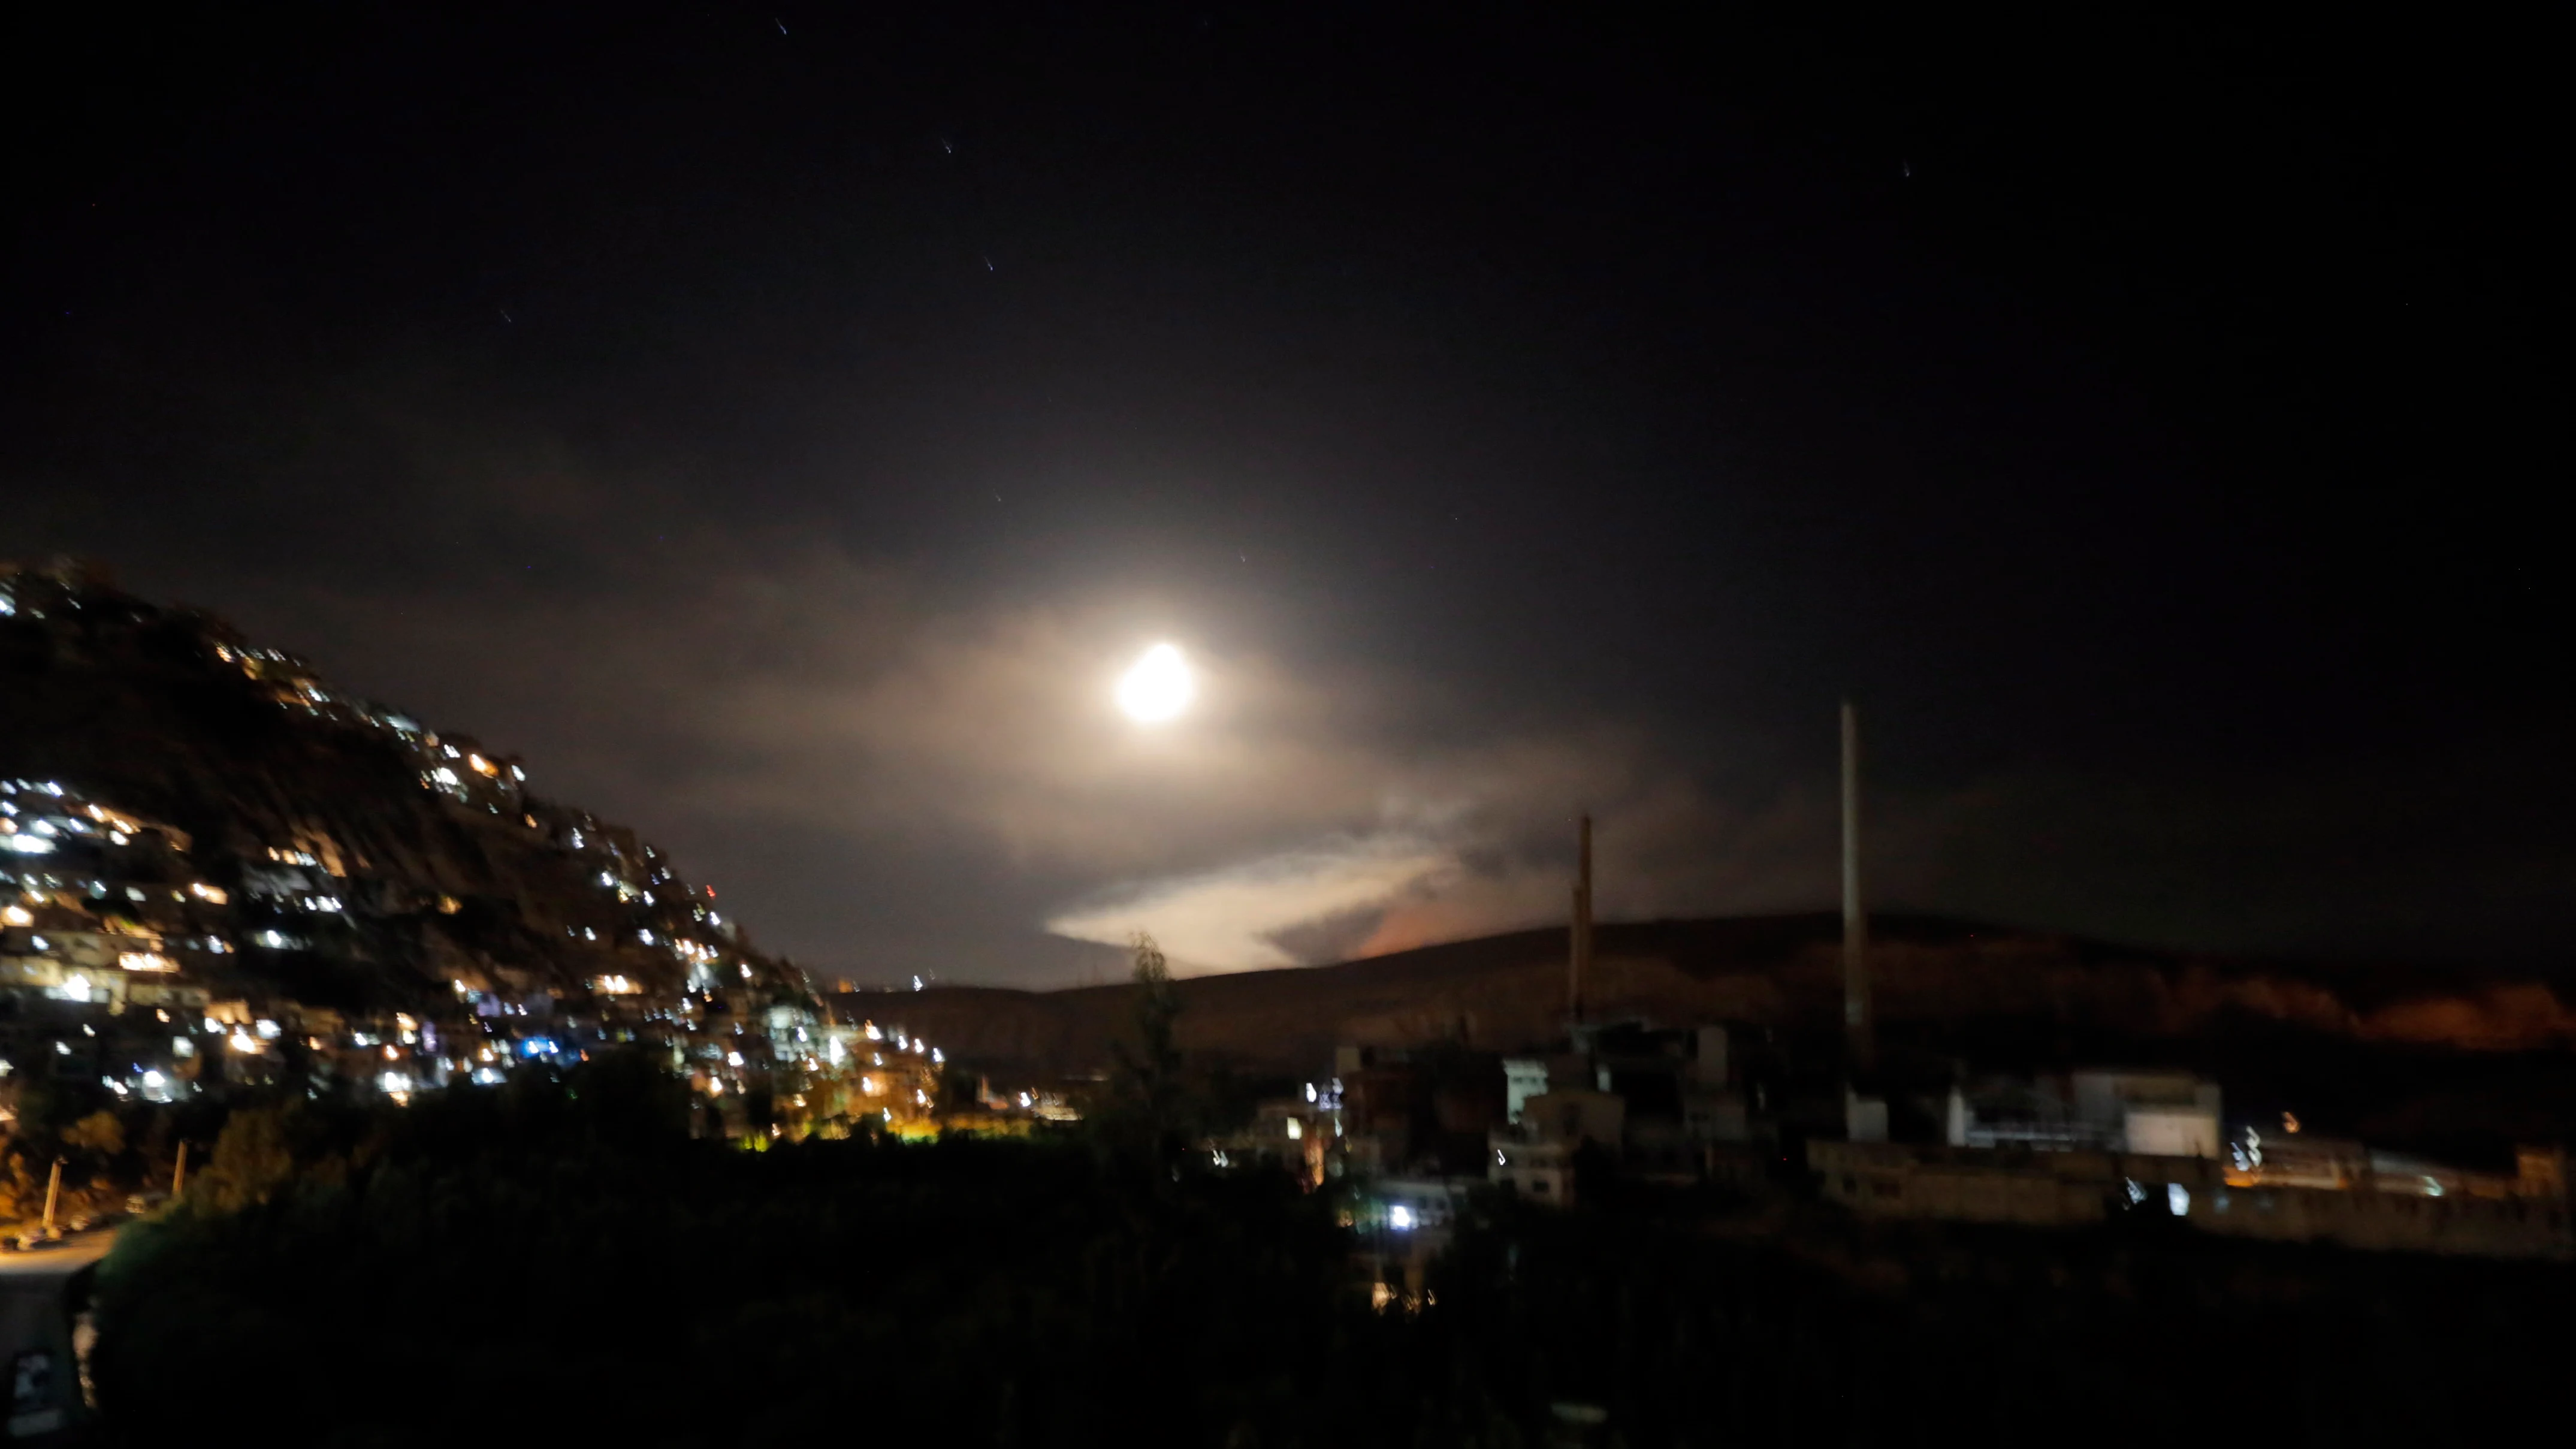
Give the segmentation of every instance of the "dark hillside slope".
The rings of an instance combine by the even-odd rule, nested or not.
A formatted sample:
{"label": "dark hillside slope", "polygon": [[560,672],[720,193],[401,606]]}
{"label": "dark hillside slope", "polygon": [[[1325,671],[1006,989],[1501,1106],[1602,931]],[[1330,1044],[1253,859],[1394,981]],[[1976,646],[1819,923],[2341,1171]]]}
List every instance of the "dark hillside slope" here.
{"label": "dark hillside slope", "polygon": [[[2576,1020],[2550,981],[2382,968],[2355,970],[2158,952],[1936,917],[1890,914],[1872,919],[1872,968],[1883,1058],[1906,1080],[1935,1084],[1957,1071],[2032,1071],[2127,1063],[2189,1066],[2225,1079],[2249,1115],[2276,1103],[2397,1141],[2487,1149],[2507,1140],[2554,1140],[2576,1122]],[[1328,1071],[1337,1043],[1403,1047],[1450,1041],[1503,1053],[1539,1046],[1563,1035],[1567,932],[1553,928],[1450,943],[1330,966],[1198,977],[1179,982],[1183,1047],[1253,1078],[1313,1078]],[[1639,1019],[1670,1025],[1732,1020],[1768,1030],[1792,1073],[1829,1077],[1838,1061],[1841,923],[1836,913],[1606,924],[1598,928],[1587,1014],[1595,1020]],[[1004,1075],[1069,1076],[1100,1069],[1132,1019],[1132,992],[1119,985],[1039,993],[966,987],[843,996],[839,1009],[937,1038],[958,1058]]]}
{"label": "dark hillside slope", "polygon": [[[186,844],[172,872],[223,887],[247,947],[185,962],[190,973],[233,987],[350,1009],[392,1006],[446,993],[457,979],[574,994],[596,978],[619,975],[654,993],[677,994],[687,965],[661,946],[692,933],[748,947],[662,854],[621,828],[528,794],[518,761],[337,690],[295,657],[252,645],[219,619],[138,601],[77,570],[0,570],[0,779],[67,787],[75,797],[174,829]],[[194,921],[171,918],[149,922],[182,943]],[[291,908],[319,898],[337,902],[325,913]],[[292,944],[262,949],[264,927]],[[776,974],[778,964],[746,954],[758,969]]]}

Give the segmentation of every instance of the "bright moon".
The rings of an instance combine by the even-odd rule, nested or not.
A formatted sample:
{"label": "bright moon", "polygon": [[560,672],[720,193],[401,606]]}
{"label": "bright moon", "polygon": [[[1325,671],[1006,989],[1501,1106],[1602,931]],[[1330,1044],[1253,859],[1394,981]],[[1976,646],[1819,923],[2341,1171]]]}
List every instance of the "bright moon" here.
{"label": "bright moon", "polygon": [[1162,642],[1149,648],[1121,679],[1116,690],[1117,703],[1130,718],[1141,723],[1160,723],[1176,717],[1191,703],[1195,693],[1194,679],[1187,663],[1177,646]]}

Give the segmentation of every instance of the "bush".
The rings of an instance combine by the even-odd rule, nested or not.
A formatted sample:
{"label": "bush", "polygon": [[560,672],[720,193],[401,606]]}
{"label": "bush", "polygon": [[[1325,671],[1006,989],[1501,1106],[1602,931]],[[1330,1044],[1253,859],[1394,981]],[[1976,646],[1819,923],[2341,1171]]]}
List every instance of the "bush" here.
{"label": "bush", "polygon": [[[969,1443],[1355,1443],[1342,1426],[1401,1411],[1335,1390],[1370,1386],[1335,1366],[1388,1327],[1350,1290],[1347,1246],[1321,1207],[1284,1180],[1192,1179],[1152,1194],[1078,1144],[955,1140],[924,1146],[817,1140],[751,1155],[669,1131],[641,1135],[631,1115],[575,1088],[552,1097],[473,1094],[422,1105],[304,1163],[266,1194],[229,1186],[129,1232],[100,1274],[97,1379],[107,1424],[134,1443],[190,1433],[250,1411],[272,1441],[451,1445],[462,1435],[583,1434],[642,1444],[733,1443],[858,1430]],[[292,1124],[240,1114],[226,1142],[253,1142],[269,1164]]]}

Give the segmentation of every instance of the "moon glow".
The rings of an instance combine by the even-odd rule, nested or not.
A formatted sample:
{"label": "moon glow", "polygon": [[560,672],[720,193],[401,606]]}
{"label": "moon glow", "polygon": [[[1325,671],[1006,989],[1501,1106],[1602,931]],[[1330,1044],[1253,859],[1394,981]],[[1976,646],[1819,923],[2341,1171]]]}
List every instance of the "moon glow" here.
{"label": "moon glow", "polygon": [[1160,642],[1147,650],[1118,681],[1116,700],[1123,712],[1139,723],[1156,724],[1168,721],[1182,713],[1195,697],[1195,681],[1187,661],[1175,645]]}

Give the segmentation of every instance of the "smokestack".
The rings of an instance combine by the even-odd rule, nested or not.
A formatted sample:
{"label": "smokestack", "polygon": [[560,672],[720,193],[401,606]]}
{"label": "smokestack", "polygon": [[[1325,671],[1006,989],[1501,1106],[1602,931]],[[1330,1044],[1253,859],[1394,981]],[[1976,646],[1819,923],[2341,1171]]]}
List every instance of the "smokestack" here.
{"label": "smokestack", "polygon": [[1867,925],[1862,903],[1860,867],[1859,741],[1856,713],[1847,699],[1841,705],[1842,891],[1844,926],[1844,988],[1847,1049],[1852,1071],[1863,1072],[1870,1068],[1873,1052],[1869,981],[1867,967]]}
{"label": "smokestack", "polygon": [[1592,833],[1590,816],[1580,816],[1578,877],[1572,893],[1572,915],[1569,945],[1569,1009],[1572,1020],[1580,1022],[1584,1015],[1584,990],[1592,956]]}

